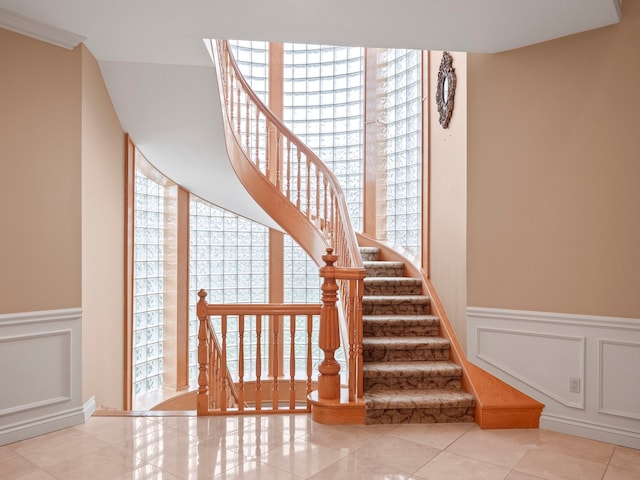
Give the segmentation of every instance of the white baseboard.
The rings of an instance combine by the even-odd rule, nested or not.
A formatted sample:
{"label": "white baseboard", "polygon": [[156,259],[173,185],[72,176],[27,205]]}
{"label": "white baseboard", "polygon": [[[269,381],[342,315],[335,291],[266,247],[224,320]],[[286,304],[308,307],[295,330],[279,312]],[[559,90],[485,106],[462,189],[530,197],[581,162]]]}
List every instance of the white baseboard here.
{"label": "white baseboard", "polygon": [[7,425],[0,426],[0,446],[33,437],[49,433],[58,430],[78,425],[85,422],[85,415],[83,406],[69,410],[56,412],[52,414],[37,416],[33,416],[27,420]]}
{"label": "white baseboard", "polygon": [[94,414],[97,408],[94,395],[83,405],[84,420],[85,422]]}
{"label": "white baseboard", "polygon": [[635,319],[474,307],[467,307],[467,356],[469,360],[504,381],[544,404],[540,425],[543,428],[640,449],[640,378],[636,369],[640,362],[640,319]]}
{"label": "white baseboard", "polygon": [[552,415],[542,413],[540,421],[540,428],[568,434],[583,437],[636,449],[640,449],[640,432],[627,430],[623,428],[612,427],[591,422],[587,422],[566,417]]}

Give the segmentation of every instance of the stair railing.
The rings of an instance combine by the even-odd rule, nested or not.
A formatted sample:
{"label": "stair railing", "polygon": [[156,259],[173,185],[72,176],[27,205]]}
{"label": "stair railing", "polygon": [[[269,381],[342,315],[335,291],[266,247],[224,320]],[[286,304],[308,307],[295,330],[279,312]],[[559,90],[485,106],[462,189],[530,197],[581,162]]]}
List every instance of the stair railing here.
{"label": "stair railing", "polygon": [[[310,411],[308,396],[314,387],[312,364],[312,341],[314,322],[321,314],[321,304],[209,304],[206,300],[207,293],[201,289],[198,294],[197,315],[199,320],[198,347],[198,360],[199,366],[197,404],[198,415],[235,414],[269,412],[284,413]],[[230,343],[238,350],[237,362],[230,368],[227,352]],[[288,365],[279,365],[281,349],[288,348]],[[305,342],[298,342],[297,323],[305,324],[302,332]],[[230,322],[237,321],[234,330],[230,329]],[[252,355],[244,355],[248,350],[253,350]]]}
{"label": "stair railing", "polygon": [[[282,121],[266,107],[251,88],[238,68],[228,42],[222,40],[212,41],[209,46],[216,66],[219,92],[223,107],[223,122],[227,149],[231,163],[241,182],[256,201],[309,255],[320,268],[326,284],[329,276],[333,278],[339,292],[340,314],[336,317],[321,315],[321,324],[338,322],[340,328],[320,328],[332,338],[320,339],[320,346],[328,357],[333,360],[331,349],[341,341],[347,351],[349,402],[362,397],[362,300],[365,271],[355,235],[349,217],[344,194],[335,176],[313,151],[284,125]],[[341,393],[333,388],[327,390],[319,386],[319,399],[337,400]]]}

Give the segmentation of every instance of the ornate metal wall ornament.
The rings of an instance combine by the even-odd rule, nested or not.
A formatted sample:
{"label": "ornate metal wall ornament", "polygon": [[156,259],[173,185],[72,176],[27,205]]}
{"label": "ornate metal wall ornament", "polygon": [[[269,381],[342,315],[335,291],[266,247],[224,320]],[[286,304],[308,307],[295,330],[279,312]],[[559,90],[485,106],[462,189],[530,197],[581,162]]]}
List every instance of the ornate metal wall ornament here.
{"label": "ornate metal wall ornament", "polygon": [[436,102],[439,115],[439,122],[444,129],[448,128],[449,122],[453,111],[456,82],[455,70],[452,66],[453,57],[445,50],[440,64],[437,81],[436,98]]}

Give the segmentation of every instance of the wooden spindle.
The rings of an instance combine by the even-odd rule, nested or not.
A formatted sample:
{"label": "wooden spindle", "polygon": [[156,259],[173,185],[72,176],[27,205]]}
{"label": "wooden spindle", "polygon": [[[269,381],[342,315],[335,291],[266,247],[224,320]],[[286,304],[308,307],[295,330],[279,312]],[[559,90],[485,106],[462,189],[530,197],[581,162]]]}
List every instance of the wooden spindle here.
{"label": "wooden spindle", "polygon": [[244,410],[245,387],[244,382],[244,345],[245,323],[245,316],[241,314],[238,319],[239,323],[238,325],[239,345],[238,373],[239,377],[238,384],[238,408],[240,412]]}
{"label": "wooden spindle", "polygon": [[272,410],[278,410],[279,394],[279,368],[280,370],[279,361],[280,356],[279,351],[279,344],[280,340],[279,337],[281,317],[276,315],[273,319],[273,334],[272,338],[273,342],[272,355],[273,353],[272,364],[273,373],[272,371]]}
{"label": "wooden spindle", "polygon": [[198,292],[199,300],[197,304],[197,315],[199,320],[198,341],[198,360],[199,366],[197,404],[197,411],[198,415],[208,415],[209,409],[209,381],[207,372],[209,357],[207,329],[208,318],[207,313],[207,304],[206,299],[207,293],[202,289]]}
{"label": "wooden spindle", "polygon": [[320,275],[324,280],[322,286],[322,301],[320,325],[319,345],[325,355],[319,367],[318,395],[320,399],[331,400],[338,400],[340,396],[340,366],[335,359],[335,351],[340,345],[338,314],[336,306],[338,288],[336,283],[334,263],[338,260],[331,248],[327,248],[327,252],[322,258],[325,264],[320,270]]}
{"label": "wooden spindle", "polygon": [[261,358],[262,354],[261,349],[262,325],[262,315],[258,314],[256,317],[256,335],[257,339],[256,352],[256,393],[255,391],[256,399],[256,403],[255,405],[256,411],[260,411],[262,408],[262,404],[261,365]]}
{"label": "wooden spindle", "polygon": [[220,408],[223,412],[227,410],[227,377],[226,373],[228,368],[227,361],[227,315],[221,315],[221,334],[222,344],[221,351],[220,382]]}
{"label": "wooden spindle", "polygon": [[307,318],[307,380],[306,391],[307,403],[307,407],[310,408],[310,403],[309,396],[312,390],[313,359],[312,348],[313,319],[313,315],[308,315]]}
{"label": "wooden spindle", "polygon": [[295,409],[295,344],[296,322],[296,315],[289,315],[290,327],[290,367],[289,365],[290,373],[289,402],[290,409]]}

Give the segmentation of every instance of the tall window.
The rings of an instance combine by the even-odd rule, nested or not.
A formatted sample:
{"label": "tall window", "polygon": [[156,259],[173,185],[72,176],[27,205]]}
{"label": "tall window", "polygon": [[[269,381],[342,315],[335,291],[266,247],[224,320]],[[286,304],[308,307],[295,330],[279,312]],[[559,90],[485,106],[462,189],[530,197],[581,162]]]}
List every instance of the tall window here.
{"label": "tall window", "polygon": [[335,174],[344,190],[351,219],[354,229],[359,230],[362,220],[363,150],[364,49],[360,48],[293,44],[284,44],[284,121],[298,137],[302,139]]}
{"label": "tall window", "polygon": [[[196,197],[192,197],[190,204],[190,270],[189,361],[190,382],[194,382],[197,377],[198,368],[197,359],[197,331],[198,321],[196,313],[197,291],[202,288],[207,290],[207,303],[268,303],[268,260],[268,228],[264,226],[214,206]],[[238,361],[237,342],[237,318],[232,318],[229,325],[228,361],[231,371],[236,371],[235,367]],[[255,367],[256,343],[255,338],[247,338],[245,355],[247,368],[245,375],[251,376],[250,366]],[[255,332],[254,324],[247,324],[247,331]],[[268,339],[266,325],[264,341]],[[267,351],[265,343],[263,351]]]}
{"label": "tall window", "polygon": [[406,248],[419,258],[421,251],[421,232],[422,214],[421,210],[422,186],[422,123],[421,52],[417,50],[392,49],[378,51],[378,83],[384,99],[379,114],[385,127],[386,180],[386,240],[393,244]]}
{"label": "tall window", "polygon": [[140,170],[136,168],[134,189],[135,199],[134,261],[133,350],[132,364],[133,372],[133,396],[137,397],[161,389],[163,384],[163,313],[164,209],[164,190],[163,186],[146,177]]}

